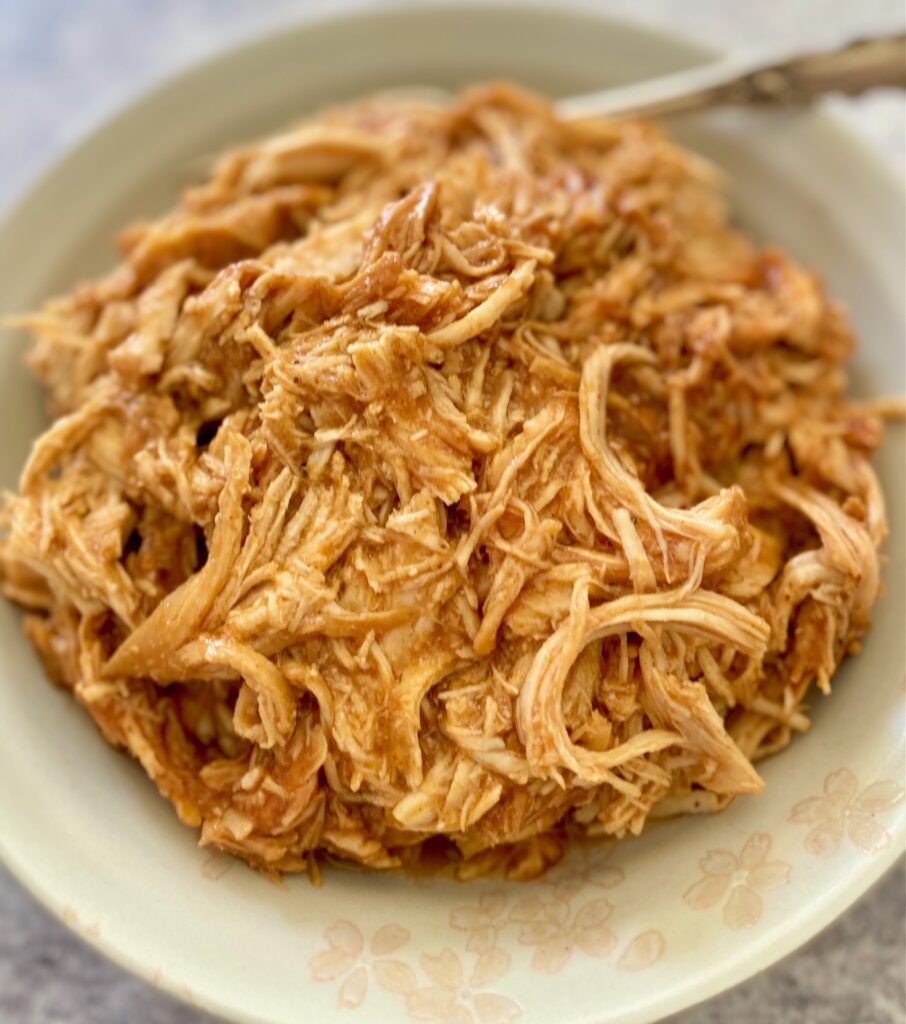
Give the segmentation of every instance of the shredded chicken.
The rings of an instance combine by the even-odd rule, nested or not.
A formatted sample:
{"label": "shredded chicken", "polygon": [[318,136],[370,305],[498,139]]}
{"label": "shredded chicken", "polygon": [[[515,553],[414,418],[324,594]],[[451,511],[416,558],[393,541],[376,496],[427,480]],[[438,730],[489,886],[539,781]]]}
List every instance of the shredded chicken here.
{"label": "shredded chicken", "polygon": [[842,657],[856,650],[877,594],[886,511],[870,459],[883,428],[872,407],[846,404],[844,366],[854,343],[842,312],[827,301],[818,280],[775,249],[757,249],[729,227],[716,171],[646,123],[559,123],[546,103],[507,86],[471,90],[446,109],[391,99],[365,101],[228,156],[168,215],[125,232],[120,266],[25,319],[34,337],[29,360],[48,390],[55,422],[35,444],[17,495],[8,497],[0,562],[6,595],[30,609],[24,625],[52,679],[70,688],[110,742],[130,752],[200,838],[272,873],[310,869],[320,853],[379,868],[450,866],[467,877],[494,869],[527,878],[557,860],[570,838],[639,834],[649,817],[714,809],[763,787],[753,763],[808,727],[804,706],[812,681],[825,692]]}

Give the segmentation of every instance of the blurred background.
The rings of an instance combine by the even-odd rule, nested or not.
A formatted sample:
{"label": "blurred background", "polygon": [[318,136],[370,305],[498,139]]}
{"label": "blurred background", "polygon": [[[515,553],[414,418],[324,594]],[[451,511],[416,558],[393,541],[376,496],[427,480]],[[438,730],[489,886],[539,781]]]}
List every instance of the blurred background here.
{"label": "blurred background", "polygon": [[[317,10],[334,10],[345,5],[312,0],[13,0],[0,0],[0,208],[75,138],[152,83],[202,57]],[[902,866],[822,935],[765,974],[674,1019],[674,1024],[900,1024],[906,1019],[906,886]],[[106,962],[52,919],[0,867],[0,1021],[15,1024],[201,1024],[212,1019],[173,1001]],[[719,49],[763,48],[780,51],[827,45],[878,32],[903,30],[904,0],[681,0],[585,0],[585,5],[693,37]],[[855,101],[835,99],[829,103],[855,130],[872,141],[902,171],[906,166],[906,111],[902,94],[881,92]]]}

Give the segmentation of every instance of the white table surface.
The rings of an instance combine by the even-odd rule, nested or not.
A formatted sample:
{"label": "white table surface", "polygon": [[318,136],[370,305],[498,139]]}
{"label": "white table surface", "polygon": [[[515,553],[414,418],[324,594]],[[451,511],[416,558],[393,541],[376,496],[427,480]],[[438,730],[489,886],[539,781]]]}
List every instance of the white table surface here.
{"label": "white table surface", "polygon": [[[40,169],[86,128],[151,82],[209,52],[292,19],[315,4],[295,0],[0,0],[0,205],[5,205]],[[900,1024],[906,1021],[906,884],[899,868],[819,937],[769,971],[674,1019],[674,1024]],[[102,959],[51,917],[0,867],[0,1022],[12,1024],[203,1024],[212,1018],[177,1003]],[[796,47],[835,42],[874,31],[903,29],[903,0],[603,0],[599,9],[655,25],[663,24],[720,47]],[[906,162],[904,102],[901,94],[881,93],[856,101],[833,101],[842,115],[902,168]]]}

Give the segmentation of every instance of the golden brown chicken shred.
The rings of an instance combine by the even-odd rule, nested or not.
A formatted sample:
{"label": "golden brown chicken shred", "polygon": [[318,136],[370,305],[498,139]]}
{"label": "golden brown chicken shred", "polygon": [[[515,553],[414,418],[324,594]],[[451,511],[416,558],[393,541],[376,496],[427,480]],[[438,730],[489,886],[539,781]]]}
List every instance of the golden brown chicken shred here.
{"label": "golden brown chicken shred", "polygon": [[464,876],[497,868],[527,878],[558,858],[568,837],[638,834],[650,816],[712,810],[762,786],[752,763],[808,726],[802,705],[813,679],[822,691],[870,621],[886,519],[870,455],[882,438],[879,419],[842,397],[852,334],[815,279],[776,250],[758,250],[728,228],[714,170],[646,124],[560,124],[542,101],[500,85],[469,92],[448,109],[388,100],[365,101],[223,158],[208,183],[189,191],[173,213],[125,233],[120,267],[31,316],[31,363],[49,390],[56,421],[37,443],[7,512],[1,563],[6,594],[30,608],[25,627],[53,678],[71,688],[111,743],[129,750],[200,838],[271,872],[306,869],[317,850],[375,867],[434,865],[440,835]]}

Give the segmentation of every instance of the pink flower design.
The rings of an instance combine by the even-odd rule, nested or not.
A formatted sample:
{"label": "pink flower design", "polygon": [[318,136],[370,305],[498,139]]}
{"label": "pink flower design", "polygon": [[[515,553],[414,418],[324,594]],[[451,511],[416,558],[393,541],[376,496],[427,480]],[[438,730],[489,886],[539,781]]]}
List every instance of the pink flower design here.
{"label": "pink flower design", "polygon": [[736,931],[752,927],[761,919],[763,911],[762,893],[788,884],[791,872],[790,864],[779,861],[767,861],[773,840],[767,833],[754,833],[747,840],[738,856],[727,850],[709,850],[699,863],[704,876],[684,894],[684,901],[695,910],[703,910],[723,904],[723,917],[727,926]]}
{"label": "pink flower design", "polygon": [[467,983],[460,958],[451,950],[445,949],[436,956],[424,954],[419,958],[423,970],[433,984],[416,989],[407,995],[406,1004],[410,1017],[417,1020],[439,1021],[443,1024],[510,1024],[521,1016],[522,1010],[514,1001],[496,993],[477,990],[495,980],[497,976],[489,976],[486,969],[482,970],[480,957]]}
{"label": "pink flower design", "polygon": [[507,895],[499,890],[482,894],[476,906],[465,906],[453,909],[450,914],[450,928],[466,932],[468,936],[466,948],[471,952],[479,953],[495,947],[501,926],[506,922],[502,915],[507,903]]}
{"label": "pink flower design", "polygon": [[568,902],[586,887],[608,890],[615,888],[623,882],[625,875],[620,867],[607,863],[612,851],[606,852],[603,856],[590,854],[588,850],[580,848],[571,852],[562,865],[553,869],[541,880],[545,883],[553,885],[555,898]]}
{"label": "pink flower design", "polygon": [[815,857],[826,858],[836,854],[846,835],[855,847],[866,853],[874,853],[890,846],[891,840],[890,834],[876,819],[877,815],[891,809],[904,799],[904,789],[898,783],[888,780],[874,782],[860,791],[857,777],[849,770],[844,768],[828,775],[823,782],[823,796],[813,796],[799,802],[791,809],[788,820],[794,824],[806,824],[812,826],[804,838],[804,849]]}
{"label": "pink flower design", "polygon": [[409,940],[409,931],[397,924],[387,924],[375,931],[366,953],[364,937],[358,927],[350,922],[341,919],[328,927],[323,934],[328,947],[309,959],[309,967],[312,978],[317,981],[331,981],[343,978],[338,994],[338,1005],[342,1008],[355,1009],[361,1005],[367,994],[369,972],[373,973],[378,984],[394,993],[405,995],[414,990],[417,984],[415,973],[406,963],[389,957]]}
{"label": "pink flower design", "polygon": [[522,925],[518,940],[524,945],[535,947],[531,963],[535,971],[553,974],[558,972],[567,964],[576,948],[592,957],[606,957],[616,945],[616,937],[605,923],[614,909],[608,900],[601,898],[587,902],[573,915],[568,901],[556,898],[546,903],[538,897],[530,897],[515,904],[509,919]]}
{"label": "pink flower design", "polygon": [[630,941],[618,960],[616,965],[618,970],[632,972],[643,970],[651,966],[662,957],[666,949],[666,942],[662,933],[657,930],[649,929],[638,934]]}
{"label": "pink flower design", "polygon": [[497,942],[501,927],[506,923],[503,914],[508,898],[504,892],[496,891],[482,894],[477,906],[455,908],[450,914],[450,927],[468,933],[466,949],[477,956],[475,972],[482,978],[500,977],[509,969],[511,962],[510,953],[497,947]]}

